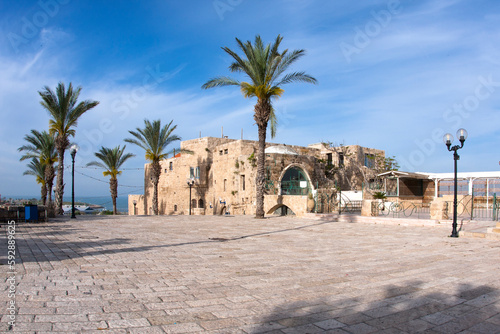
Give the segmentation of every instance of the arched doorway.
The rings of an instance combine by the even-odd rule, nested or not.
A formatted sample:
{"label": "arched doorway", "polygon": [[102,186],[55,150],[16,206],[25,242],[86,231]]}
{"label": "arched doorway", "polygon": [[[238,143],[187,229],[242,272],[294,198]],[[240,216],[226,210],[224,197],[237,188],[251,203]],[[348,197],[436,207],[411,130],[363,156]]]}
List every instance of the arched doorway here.
{"label": "arched doorway", "polygon": [[287,169],[281,180],[281,195],[299,195],[306,196],[310,191],[310,183],[306,174],[303,169],[297,166],[293,166]]}
{"label": "arched doorway", "polygon": [[295,216],[295,214],[289,207],[285,205],[282,205],[277,208],[276,209],[273,213],[273,215],[283,216],[287,216],[291,215]]}

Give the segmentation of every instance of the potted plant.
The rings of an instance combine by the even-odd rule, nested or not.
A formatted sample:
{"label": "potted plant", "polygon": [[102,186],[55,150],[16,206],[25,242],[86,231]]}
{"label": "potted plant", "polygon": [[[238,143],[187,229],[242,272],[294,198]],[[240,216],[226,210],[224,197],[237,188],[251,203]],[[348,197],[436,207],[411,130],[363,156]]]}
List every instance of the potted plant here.
{"label": "potted plant", "polygon": [[384,200],[387,198],[386,194],[383,192],[376,192],[373,194],[373,198],[378,200],[379,204],[379,208],[381,203],[382,204],[381,209],[382,210],[386,209],[385,208]]}
{"label": "potted plant", "polygon": [[311,192],[308,193],[307,208],[308,212],[313,212],[315,206],[315,202],[313,196]]}

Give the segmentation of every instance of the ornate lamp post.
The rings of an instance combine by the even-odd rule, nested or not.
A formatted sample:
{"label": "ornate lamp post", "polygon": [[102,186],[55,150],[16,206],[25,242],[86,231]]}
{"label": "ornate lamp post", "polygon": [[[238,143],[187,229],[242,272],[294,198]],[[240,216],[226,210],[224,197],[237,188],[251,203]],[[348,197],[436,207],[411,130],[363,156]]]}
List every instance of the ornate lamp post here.
{"label": "ornate lamp post", "polygon": [[189,215],[191,215],[191,194],[192,186],[193,186],[195,182],[194,178],[191,178],[187,180],[187,185],[188,185],[190,190],[189,195]]}
{"label": "ornate lamp post", "polygon": [[453,151],[454,163],[454,191],[453,212],[453,216],[452,233],[450,237],[455,237],[455,238],[459,236],[457,230],[457,162],[460,157],[457,153],[457,150],[463,148],[464,143],[468,135],[467,131],[462,128],[458,130],[456,135],[460,142],[460,145],[451,146],[453,140],[453,136],[448,133],[444,135],[443,140],[447,147],[449,152]]}
{"label": "ornate lamp post", "polygon": [[76,218],[75,214],[75,210],[74,191],[74,173],[75,157],[77,152],[79,148],[76,144],[73,144],[70,149],[70,153],[72,158],[72,211],[71,218],[75,219]]}

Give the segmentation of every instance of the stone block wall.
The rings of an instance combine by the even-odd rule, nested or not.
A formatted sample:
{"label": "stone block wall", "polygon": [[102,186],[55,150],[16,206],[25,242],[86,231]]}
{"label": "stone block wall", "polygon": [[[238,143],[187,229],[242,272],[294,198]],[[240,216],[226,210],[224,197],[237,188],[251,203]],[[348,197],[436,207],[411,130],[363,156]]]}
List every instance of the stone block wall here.
{"label": "stone block wall", "polygon": [[[159,214],[188,214],[190,206],[192,214],[199,215],[214,215],[226,213],[235,214],[255,214],[256,206],[255,180],[257,171],[256,158],[258,141],[238,140],[223,138],[204,137],[181,142],[182,151],[174,156],[160,162],[161,172],[158,188],[158,194]],[[280,181],[287,169],[293,166],[301,168],[307,175],[311,193],[320,188],[333,190],[334,182],[325,177],[325,165],[317,159],[325,159],[325,153],[316,147],[287,146],[299,154],[266,154],[266,176],[269,188],[266,192],[266,196],[281,194]],[[145,192],[143,197],[129,197],[129,213],[133,213],[132,200],[137,200],[136,213],[141,214],[152,214],[152,204],[153,186],[151,180],[151,174],[150,165],[146,163],[144,181]],[[300,214],[307,209],[307,204],[302,206],[304,200],[292,199],[294,208],[290,207],[295,212]],[[191,190],[187,182],[192,176],[196,180]],[[267,202],[271,204],[275,197],[270,197]],[[267,146],[276,145],[267,142]],[[275,207],[276,203],[270,206]]]}

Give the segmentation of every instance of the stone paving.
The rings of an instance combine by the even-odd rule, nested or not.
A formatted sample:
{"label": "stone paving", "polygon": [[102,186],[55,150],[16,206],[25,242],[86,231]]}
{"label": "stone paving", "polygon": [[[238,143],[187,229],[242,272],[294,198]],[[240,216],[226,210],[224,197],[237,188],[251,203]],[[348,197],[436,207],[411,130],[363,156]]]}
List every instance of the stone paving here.
{"label": "stone paving", "polygon": [[1,227],[0,271],[4,282],[0,297],[1,315],[0,332],[51,333],[392,333],[500,333],[500,241],[468,238],[449,238],[449,228],[381,225],[362,223],[319,221],[297,218],[275,217],[259,220],[249,217],[177,216],[144,217],[126,216],[122,217],[79,217],[75,220],[59,219],[47,223],[27,224],[19,221],[16,226],[16,325],[9,331],[8,290],[10,285],[7,262],[6,224]]}

